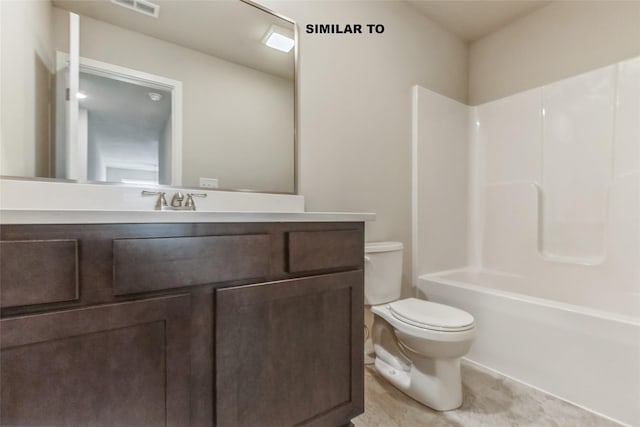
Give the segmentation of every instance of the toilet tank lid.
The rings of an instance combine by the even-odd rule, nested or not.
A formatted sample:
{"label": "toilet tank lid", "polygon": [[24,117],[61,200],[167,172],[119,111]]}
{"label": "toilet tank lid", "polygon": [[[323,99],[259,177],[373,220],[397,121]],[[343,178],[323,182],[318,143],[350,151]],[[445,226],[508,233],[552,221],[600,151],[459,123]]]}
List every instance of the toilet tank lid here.
{"label": "toilet tank lid", "polygon": [[387,241],[381,242],[369,242],[365,243],[365,253],[386,252],[394,251],[398,251],[403,249],[403,245],[401,242]]}

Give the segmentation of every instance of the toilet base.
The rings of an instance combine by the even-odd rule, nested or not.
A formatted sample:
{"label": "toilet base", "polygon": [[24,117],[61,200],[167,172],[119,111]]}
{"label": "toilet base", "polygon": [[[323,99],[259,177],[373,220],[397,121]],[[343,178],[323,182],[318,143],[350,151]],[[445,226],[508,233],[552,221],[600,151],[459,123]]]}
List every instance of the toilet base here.
{"label": "toilet base", "polygon": [[393,385],[417,401],[437,411],[447,411],[459,408],[462,403],[462,391],[460,365],[460,358],[453,359],[437,360],[420,357],[416,357],[408,370],[400,369],[389,364],[380,357],[376,357],[375,366],[378,372]]}

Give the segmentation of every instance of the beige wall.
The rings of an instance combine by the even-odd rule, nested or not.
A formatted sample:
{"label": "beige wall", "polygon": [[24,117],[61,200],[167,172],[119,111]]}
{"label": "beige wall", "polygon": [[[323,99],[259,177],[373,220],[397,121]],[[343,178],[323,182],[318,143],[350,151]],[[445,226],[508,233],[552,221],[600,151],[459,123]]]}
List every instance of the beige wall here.
{"label": "beige wall", "polygon": [[[312,211],[349,211],[376,212],[377,220],[366,225],[367,241],[395,240],[405,244],[404,270],[405,295],[409,295],[411,228],[411,113],[412,86],[417,84],[463,102],[467,99],[467,49],[463,42],[422,16],[404,2],[320,1],[262,1],[264,5],[297,21],[300,32],[299,93],[299,189],[306,199],[306,209]],[[379,23],[386,27],[382,35],[318,35],[304,33],[305,25],[316,23],[344,24],[349,23]]]}
{"label": "beige wall", "polygon": [[475,105],[490,101],[578,74],[625,59],[640,55],[640,1],[558,1],[550,4],[498,31],[470,45],[469,67],[469,104]]}
{"label": "beige wall", "polygon": [[1,107],[0,120],[1,129],[0,144],[0,174],[20,176],[49,176],[49,123],[50,117],[49,88],[54,62],[54,56],[51,44],[51,9],[48,2],[38,1],[0,1],[0,10],[1,96],[0,103]]}
{"label": "beige wall", "polygon": [[[238,65],[186,48],[85,17],[80,18],[80,56],[154,74],[183,82],[183,186],[198,186],[200,177],[217,178],[221,188],[245,189],[264,191],[293,192],[293,83],[289,80]],[[54,7],[58,25],[55,29],[61,34],[65,33],[66,12]],[[64,37],[57,37],[59,42],[64,46]]]}

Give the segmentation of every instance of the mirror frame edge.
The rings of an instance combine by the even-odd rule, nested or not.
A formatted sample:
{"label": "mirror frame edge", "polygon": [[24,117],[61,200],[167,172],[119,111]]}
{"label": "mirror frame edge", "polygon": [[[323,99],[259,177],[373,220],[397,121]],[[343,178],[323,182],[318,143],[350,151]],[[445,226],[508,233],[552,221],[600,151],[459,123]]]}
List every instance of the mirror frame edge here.
{"label": "mirror frame edge", "polygon": [[[299,44],[299,33],[296,21],[289,18],[251,0],[237,0],[241,2],[289,22],[293,25],[295,42],[294,46],[293,111],[293,192],[264,191],[247,189],[226,189],[222,188],[206,189],[213,191],[247,193],[287,195],[299,196],[299,175],[298,124],[298,108],[299,104],[298,100]],[[28,181],[39,182],[52,182],[65,184],[83,184],[148,188],[159,188],[192,189],[203,189],[200,187],[190,187],[167,185],[160,184],[156,185],[134,185],[115,182],[80,180],[51,177],[35,177],[4,175],[0,175],[0,180]]]}
{"label": "mirror frame edge", "polygon": [[298,140],[299,96],[298,84],[299,62],[299,30],[296,21],[282,14],[260,4],[253,0],[238,0],[240,1],[289,22],[293,25],[295,42],[294,47],[294,76],[293,81],[294,89],[293,104],[293,157],[293,193],[283,192],[273,192],[242,190],[221,190],[224,191],[251,192],[269,194],[284,194],[299,195],[299,157]]}

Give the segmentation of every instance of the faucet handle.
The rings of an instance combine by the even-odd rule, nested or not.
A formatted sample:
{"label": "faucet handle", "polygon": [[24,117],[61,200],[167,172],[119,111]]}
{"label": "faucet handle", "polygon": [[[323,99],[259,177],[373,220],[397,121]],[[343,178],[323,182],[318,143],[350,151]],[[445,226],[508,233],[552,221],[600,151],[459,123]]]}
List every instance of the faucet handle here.
{"label": "faucet handle", "polygon": [[171,206],[174,207],[182,207],[182,202],[184,199],[184,194],[179,191],[173,195],[171,202]]}
{"label": "faucet handle", "polygon": [[195,211],[196,210],[195,203],[193,199],[193,197],[207,197],[207,193],[187,193],[187,199],[184,206],[191,209]]}
{"label": "faucet handle", "polygon": [[164,207],[168,206],[165,196],[165,192],[158,191],[154,191],[142,190],[142,196],[159,195],[158,200],[156,205],[156,209],[160,210]]}

